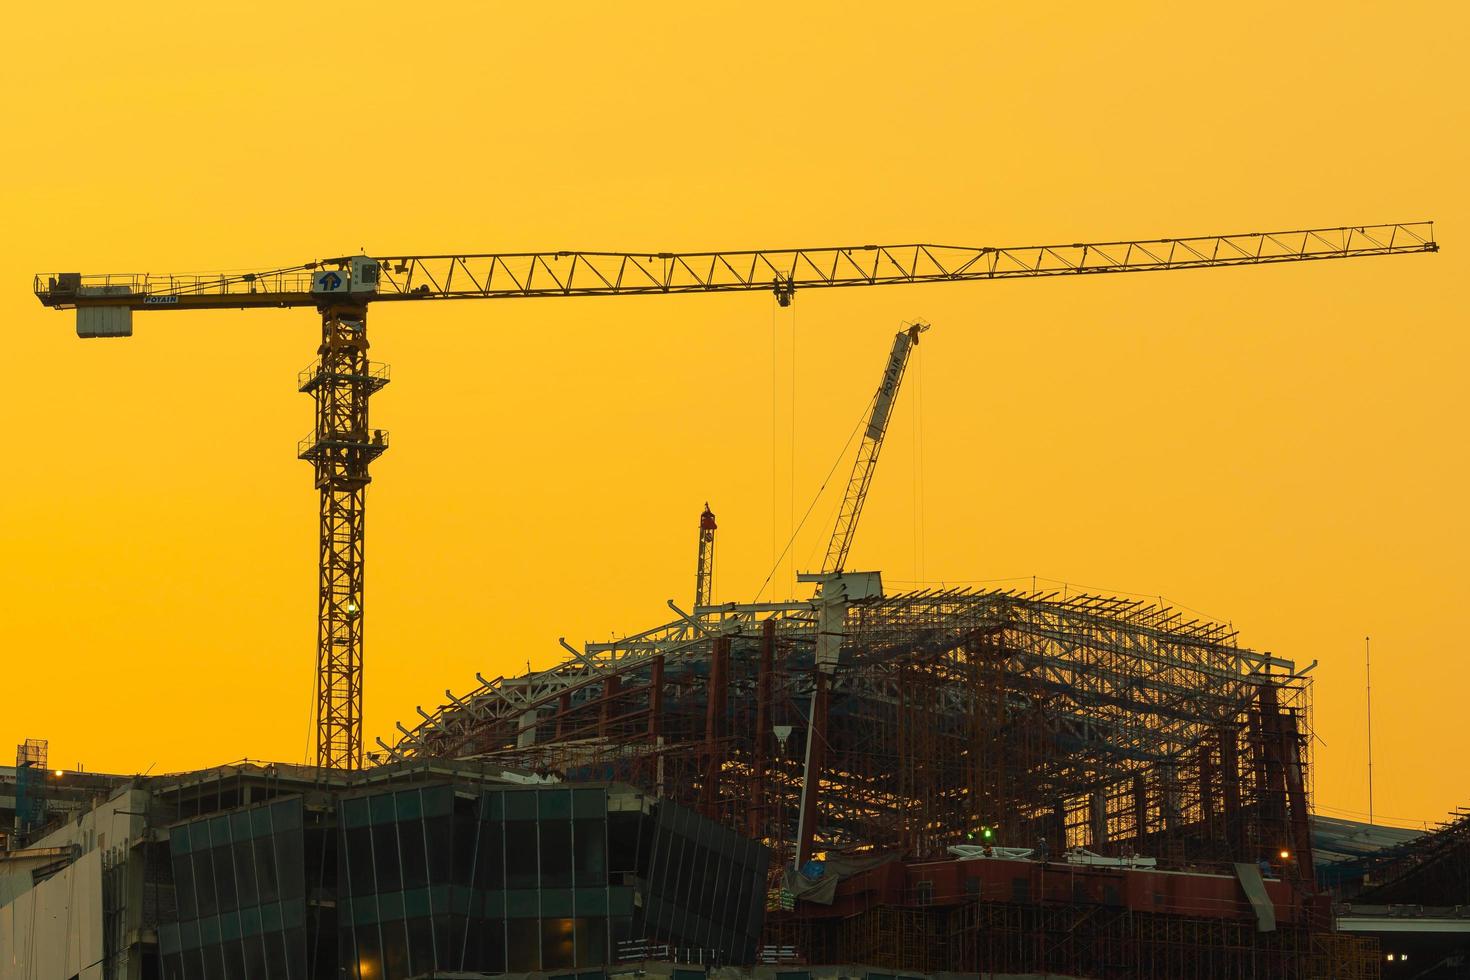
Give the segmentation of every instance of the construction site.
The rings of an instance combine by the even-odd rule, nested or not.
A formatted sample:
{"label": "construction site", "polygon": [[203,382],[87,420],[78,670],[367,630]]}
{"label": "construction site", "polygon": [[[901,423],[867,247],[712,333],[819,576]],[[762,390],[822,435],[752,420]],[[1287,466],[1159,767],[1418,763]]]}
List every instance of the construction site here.
{"label": "construction site", "polygon": [[512,676],[442,679],[456,693],[367,746],[362,725],[364,516],[369,464],[389,448],[388,434],[368,421],[368,401],[390,378],[366,353],[369,302],[770,290],[783,307],[807,289],[1247,266],[1437,251],[1430,223],[978,250],[916,245],[726,253],[526,253],[458,256],[346,257],[233,277],[38,275],[34,292],[46,307],[75,309],[81,337],[128,337],[134,312],[306,306],[322,316],[319,355],[298,381],[315,402],[315,429],[298,450],[314,471],[320,511],[315,765],[243,764],[147,777],[50,771],[42,742],[23,744],[0,797],[9,817],[0,883],[0,976],[192,980],[455,977],[497,975],[815,978],[819,977],[1334,978],[1463,977],[1470,934],[1466,817],[1428,834],[1386,835],[1370,824],[1330,823],[1313,814],[1311,665],[1244,645],[1233,627],[1146,600],[1072,591],[948,588],[895,591],[848,559],[910,356],[930,325],[905,322],[893,337],[860,432],[822,566],[801,577],[811,595],[767,601],[715,601],[716,515],[707,504],[692,526],[692,603],[669,602],[669,619],[576,647],[564,641],[561,661]]}

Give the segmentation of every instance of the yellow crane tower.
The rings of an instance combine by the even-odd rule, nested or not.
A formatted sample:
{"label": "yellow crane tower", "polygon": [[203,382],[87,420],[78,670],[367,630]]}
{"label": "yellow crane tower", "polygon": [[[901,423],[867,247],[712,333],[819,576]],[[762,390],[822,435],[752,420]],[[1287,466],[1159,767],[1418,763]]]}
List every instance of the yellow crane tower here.
{"label": "yellow crane tower", "polygon": [[798,289],[985,280],[1238,266],[1437,251],[1430,221],[1184,238],[1009,247],[963,247],[916,244],[709,252],[538,252],[400,256],[351,255],[265,271],[223,275],[82,274],[73,272],[36,275],[33,290],[43,305],[75,309],[79,337],[131,336],[134,312],[300,307],[316,309],[322,322],[318,357],[299,377],[299,389],[315,399],[315,430],[298,445],[298,456],[312,464],[320,496],[319,601],[316,762],[320,767],[361,767],[362,757],[364,516],[370,464],[389,447],[388,431],[369,424],[368,399],[390,381],[387,367],[369,359],[368,308],[376,304],[447,300],[771,291],[783,307]]}

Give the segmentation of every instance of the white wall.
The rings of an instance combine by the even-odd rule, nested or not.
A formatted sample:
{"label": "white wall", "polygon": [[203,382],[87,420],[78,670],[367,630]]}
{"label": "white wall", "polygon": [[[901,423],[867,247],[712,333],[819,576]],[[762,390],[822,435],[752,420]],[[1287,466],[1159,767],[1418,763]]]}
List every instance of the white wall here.
{"label": "white wall", "polygon": [[83,980],[102,980],[102,950],[101,851],[94,850],[64,870],[0,909],[0,980],[66,980],[77,975]]}
{"label": "white wall", "polygon": [[66,869],[32,889],[30,874],[33,863],[13,861],[9,873],[0,876],[0,907],[0,980],[69,980],[74,976],[101,979],[102,948],[101,859],[104,851],[125,850],[144,829],[148,794],[142,790],[124,789],[102,804],[87,810],[31,845],[37,848],[79,846],[83,855]]}

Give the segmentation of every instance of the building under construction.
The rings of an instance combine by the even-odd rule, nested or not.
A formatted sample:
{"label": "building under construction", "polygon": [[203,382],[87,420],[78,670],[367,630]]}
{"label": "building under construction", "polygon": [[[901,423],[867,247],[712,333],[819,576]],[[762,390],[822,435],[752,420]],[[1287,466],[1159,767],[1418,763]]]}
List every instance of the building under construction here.
{"label": "building under construction", "polygon": [[[316,427],[298,450],[314,467],[321,498],[316,767],[129,780],[109,798],[126,831],[106,849],[82,817],[35,840],[0,877],[0,938],[26,936],[28,963],[57,962],[64,976],[225,980],[334,977],[389,980],[596,968],[646,958],[725,965],[806,964],[787,980],[808,980],[828,963],[843,977],[950,972],[1058,973],[1076,977],[1377,977],[1377,947],[1334,930],[1330,905],[1316,884],[1310,821],[1308,681],[1291,661],[1239,647],[1232,629],[1133,599],[1031,592],[947,590],[885,595],[878,573],[849,571],[846,562],[908,359],[927,323],[906,323],[893,339],[821,570],[811,600],[719,605],[711,600],[715,514],[701,513],[695,607],[669,623],[608,643],[587,644],[550,669],[487,680],[365,756],[362,734],[363,518],[369,464],[388,447],[387,433],[368,424],[368,400],[389,375],[366,357],[369,302],[771,290],[784,307],[798,289],[1185,269],[1436,251],[1429,225],[1390,225],[1185,239],[971,250],[922,245],[711,253],[536,253],[342,258],[234,277],[38,275],[34,290],[46,306],[76,309],[81,337],[129,336],[134,310],[313,306],[323,318],[320,357],[299,379],[317,403]],[[72,910],[77,878],[111,928],[91,938],[91,959],[37,931],[37,908]],[[17,839],[35,839],[37,769],[17,761]],[[0,979],[37,973],[13,957]]]}
{"label": "building under construction", "polygon": [[572,781],[621,781],[689,807],[773,848],[785,873],[773,877],[764,948],[767,957],[822,962],[864,962],[913,970],[1050,970],[1081,976],[1343,976],[1354,962],[1368,970],[1372,951],[1330,932],[1330,909],[1316,893],[1309,822],[1309,684],[1290,660],[1241,648],[1232,629],[1141,601],[1089,595],[953,590],[883,595],[872,573],[828,577],[812,601],[704,606],[665,625],[612,642],[590,644],[550,670],[491,680],[435,711],[386,750],[394,759],[467,756]]}

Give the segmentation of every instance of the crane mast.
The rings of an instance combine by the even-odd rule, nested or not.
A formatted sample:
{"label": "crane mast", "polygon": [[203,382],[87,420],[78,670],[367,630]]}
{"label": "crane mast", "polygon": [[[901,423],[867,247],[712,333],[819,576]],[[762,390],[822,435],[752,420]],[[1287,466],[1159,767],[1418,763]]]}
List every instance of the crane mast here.
{"label": "crane mast", "polygon": [[869,413],[868,419],[822,566],[822,573],[840,573],[844,568],[885,437],[893,406],[904,375],[911,351],[917,345],[920,334],[929,329],[929,324],[917,322],[897,333]]}
{"label": "crane mast", "polygon": [[697,571],[694,606],[696,610],[709,604],[712,600],[715,535],[717,528],[715,517],[707,502],[700,517],[697,556]]}
{"label": "crane mast", "polygon": [[320,502],[316,714],[318,721],[316,765],[327,768],[360,768],[363,760],[363,629],[366,489],[371,480],[368,465],[387,449],[387,433],[381,429],[369,430],[369,398],[389,382],[387,366],[369,361],[365,306],[331,305],[322,311],[322,339],[317,360],[299,376],[299,390],[314,397],[314,433],[298,445],[298,457],[312,464]]}
{"label": "crane mast", "polygon": [[[298,445],[298,457],[311,463],[320,495],[317,720],[316,763],[327,768],[357,768],[363,761],[362,716],[365,506],[370,464],[389,446],[386,430],[370,428],[368,402],[389,380],[387,367],[368,360],[367,308],[377,302],[770,291],[784,307],[798,289],[972,281],[1270,264],[1438,251],[1430,221],[1184,238],[1003,247],[968,247],[916,244],[704,252],[606,252],[578,251],[339,257],[269,270],[222,274],[37,274],[32,285],[39,302],[51,308],[76,310],[76,333],[85,338],[130,337],[133,313],[212,309],[314,307],[323,323],[318,360],[298,377],[300,390],[314,396],[315,430]],[[874,444],[846,516],[845,541],[849,544],[879,445]],[[845,558],[846,544],[835,555],[837,568]]]}

